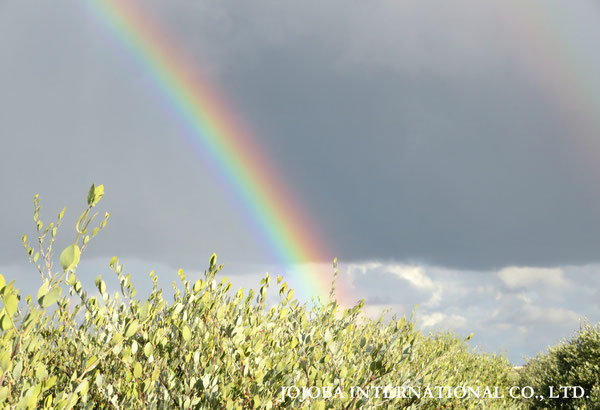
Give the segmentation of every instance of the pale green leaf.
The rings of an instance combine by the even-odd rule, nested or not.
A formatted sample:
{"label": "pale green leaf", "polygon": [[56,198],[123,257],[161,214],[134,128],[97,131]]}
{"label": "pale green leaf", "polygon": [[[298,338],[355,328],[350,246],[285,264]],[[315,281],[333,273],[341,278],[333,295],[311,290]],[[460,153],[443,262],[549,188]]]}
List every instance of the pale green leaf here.
{"label": "pale green leaf", "polygon": [[7,386],[4,386],[0,387],[0,403],[3,403],[7,398],[10,392],[9,388]]}
{"label": "pale green leaf", "polygon": [[191,332],[188,326],[186,325],[184,325],[181,331],[183,339],[186,341],[189,341],[191,337]]}
{"label": "pale green leaf", "polygon": [[77,244],[71,244],[63,250],[60,256],[60,263],[63,269],[66,270],[72,269],[77,266],[79,262],[81,253],[80,249]]}
{"label": "pale green leaf", "polygon": [[37,292],[37,296],[38,302],[41,306],[41,299],[47,294],[49,290],[49,286],[47,281],[44,281],[44,282]]}
{"label": "pale green leaf", "polygon": [[134,333],[135,334],[138,329],[139,325],[139,321],[137,320],[133,320],[125,327],[124,336],[127,338],[131,337]]}
{"label": "pale green leaf", "polygon": [[140,378],[140,377],[142,373],[142,367],[140,363],[136,361],[133,365],[133,373],[136,378]]}
{"label": "pale green leaf", "polygon": [[6,295],[3,298],[4,303],[6,311],[8,315],[13,316],[17,309],[18,305],[18,297],[13,293]]}
{"label": "pale green leaf", "polygon": [[146,343],[143,349],[143,351],[146,357],[150,357],[152,355],[153,351],[153,347],[151,343]]}
{"label": "pale green leaf", "polygon": [[6,313],[4,309],[0,315],[0,330],[8,330],[8,329],[12,328],[12,323],[10,319]]}
{"label": "pale green leaf", "polygon": [[62,289],[58,287],[56,287],[52,289],[41,299],[41,305],[43,308],[47,308],[53,304],[57,301],[61,294]]}
{"label": "pale green leaf", "polygon": [[141,306],[139,315],[143,322],[148,317],[149,311],[149,304],[147,301]]}
{"label": "pale green leaf", "polygon": [[0,354],[0,369],[4,372],[8,371],[11,369],[12,365],[11,357],[11,353],[8,349]]}

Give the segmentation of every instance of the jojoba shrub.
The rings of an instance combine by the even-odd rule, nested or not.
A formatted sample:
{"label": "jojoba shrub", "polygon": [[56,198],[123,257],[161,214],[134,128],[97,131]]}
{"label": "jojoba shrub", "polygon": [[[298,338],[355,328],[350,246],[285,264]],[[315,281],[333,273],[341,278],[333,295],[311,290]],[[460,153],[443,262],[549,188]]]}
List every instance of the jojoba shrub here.
{"label": "jojoba shrub", "polygon": [[543,402],[532,400],[527,404],[532,408],[557,409],[577,408],[584,409],[595,409],[600,408],[600,324],[595,326],[585,323],[571,338],[552,347],[546,352],[530,360],[520,373],[520,384],[532,386],[536,392],[545,392],[547,398]]}
{"label": "jojoba shrub", "polygon": [[160,408],[203,408],[208,409],[269,408],[498,408],[517,407],[518,403],[502,399],[470,399],[422,397],[391,398],[376,393],[378,386],[420,389],[435,386],[507,387],[510,364],[505,358],[473,353],[464,340],[450,334],[426,336],[419,332],[411,319],[371,320],[362,315],[363,301],[348,309],[342,309],[331,293],[330,300],[301,304],[280,276],[276,281],[280,299],[276,305],[268,305],[265,298],[272,279],[266,274],[256,290],[234,292],[230,281],[217,277],[222,268],[214,254],[202,278],[189,279],[179,270],[180,283],[171,301],[167,301],[158,285],[157,276],[151,272],[152,290],[147,299],[138,299],[130,276],[115,256],[107,264],[120,285],[120,291],[110,295],[101,275],[95,280],[96,289],[85,290],[76,272],[81,256],[91,239],[105,227],[109,214],[95,225],[95,209],[104,193],[103,186],[93,186],[89,191],[86,208],[76,222],[74,242],[61,251],[56,266],[53,245],[64,214],[64,208],[55,222],[45,225],[40,218],[41,208],[37,194],[34,201],[34,219],[38,235],[31,243],[25,235],[22,242],[31,261],[40,273],[40,286],[36,295],[22,298],[13,283],[0,276],[0,406],[11,408]]}

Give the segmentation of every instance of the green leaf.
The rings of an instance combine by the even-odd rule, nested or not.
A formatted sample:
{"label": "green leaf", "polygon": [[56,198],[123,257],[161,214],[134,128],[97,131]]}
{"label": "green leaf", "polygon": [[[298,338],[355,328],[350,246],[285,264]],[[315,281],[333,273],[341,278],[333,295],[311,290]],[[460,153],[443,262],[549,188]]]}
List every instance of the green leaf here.
{"label": "green leaf", "polygon": [[3,313],[1,314],[0,315],[0,330],[7,330],[11,328],[12,328],[12,323],[10,319],[3,309]]}
{"label": "green leaf", "polygon": [[0,369],[4,372],[8,371],[12,368],[11,354],[9,350],[7,350],[1,353],[0,356]]}
{"label": "green leaf", "polygon": [[0,291],[4,288],[5,284],[6,284],[4,276],[1,273],[0,276]]}
{"label": "green leaf", "polygon": [[92,184],[88,193],[88,196],[87,201],[88,205],[92,205],[93,201],[94,201],[95,189],[95,184]]}
{"label": "green leaf", "polygon": [[55,384],[57,379],[57,376],[52,376],[48,378],[44,383],[45,388],[48,389],[52,388]]}
{"label": "green leaf", "polygon": [[88,371],[94,368],[98,363],[99,362],[97,357],[95,356],[91,356],[87,361],[85,366],[85,370]]}
{"label": "green leaf", "polygon": [[52,289],[41,299],[40,303],[43,308],[46,308],[50,306],[56,302],[61,294],[62,290],[61,288],[57,287],[56,287]]}
{"label": "green leaf", "polygon": [[143,351],[146,357],[150,357],[152,355],[153,351],[153,347],[151,343],[146,343],[143,349]]}
{"label": "green leaf", "polygon": [[147,316],[148,318],[149,310],[149,304],[147,300],[141,307],[140,309],[139,316],[142,321],[146,320]]}
{"label": "green leaf", "polygon": [[18,361],[15,366],[14,366],[12,371],[13,377],[16,380],[18,380],[21,376],[23,369],[23,363],[22,361]]}
{"label": "green leaf", "polygon": [[138,329],[139,325],[139,321],[137,320],[133,320],[125,327],[124,336],[124,337],[128,338],[135,334]]}
{"label": "green leaf", "polygon": [[194,283],[193,290],[196,293],[200,291],[202,287],[202,281],[200,280],[198,280]]}
{"label": "green leaf", "polygon": [[120,333],[116,333],[112,336],[110,344],[113,346],[119,344],[123,339],[123,335]]}
{"label": "green leaf", "polygon": [[83,380],[78,386],[75,391],[75,394],[82,392],[81,393],[82,396],[87,394],[89,386],[89,384],[87,380]]}
{"label": "green leaf", "polygon": [[63,250],[60,256],[60,263],[64,271],[72,269],[77,266],[79,262],[81,253],[80,249],[77,244],[71,244]]}
{"label": "green leaf", "polygon": [[133,365],[133,373],[136,378],[140,378],[140,377],[142,373],[142,367],[140,363],[136,361]]}
{"label": "green leaf", "polygon": [[6,310],[7,313],[12,317],[16,311],[18,306],[18,297],[13,293],[4,296],[3,300]]}
{"label": "green leaf", "polygon": [[39,362],[35,367],[35,375],[37,379],[42,379],[46,377],[47,377],[47,369],[43,362]]}
{"label": "green leaf", "polygon": [[102,184],[96,187],[93,183],[89,191],[88,196],[87,202],[91,207],[95,206],[102,197],[104,194],[104,188]]}
{"label": "green leaf", "polygon": [[188,342],[191,338],[191,332],[188,326],[186,325],[184,325],[181,331],[183,339]]}
{"label": "green leaf", "polygon": [[49,289],[48,283],[49,282],[45,281],[44,282],[37,292],[37,296],[38,302],[41,306],[42,302],[41,301],[44,296],[48,293]]}
{"label": "green leaf", "polygon": [[348,371],[346,367],[342,367],[342,369],[340,371],[339,375],[341,379],[345,379],[348,373]]}
{"label": "green leaf", "polygon": [[10,391],[8,387],[7,386],[3,386],[1,387],[0,388],[0,403],[2,403],[6,400],[8,396]]}
{"label": "green leaf", "polygon": [[293,298],[295,291],[294,293],[294,289],[290,289],[288,292],[286,299],[288,301],[289,301]]}

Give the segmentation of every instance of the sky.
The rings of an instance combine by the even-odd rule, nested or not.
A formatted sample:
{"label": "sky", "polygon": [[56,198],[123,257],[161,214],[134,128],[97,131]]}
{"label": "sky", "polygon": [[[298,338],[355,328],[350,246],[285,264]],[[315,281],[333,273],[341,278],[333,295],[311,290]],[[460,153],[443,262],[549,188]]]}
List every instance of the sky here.
{"label": "sky", "polygon": [[[226,1],[130,1],[158,21],[165,36],[207,76],[297,200],[328,245],[331,259],[308,261],[310,269],[329,270],[333,256],[340,260],[341,277],[373,317],[388,309],[397,314],[414,314],[423,330],[450,329],[465,335],[474,332],[473,344],[486,351],[505,352],[516,363],[571,335],[584,319],[600,321],[600,139],[600,55],[594,46],[600,33],[600,5],[590,0],[565,5],[556,0],[522,2],[461,0],[449,3],[421,1]],[[74,224],[92,182],[106,185],[101,207],[112,214],[109,225],[87,250],[85,269],[107,273],[107,262],[113,254],[127,261],[128,270],[143,283],[150,268],[171,277],[180,266],[200,274],[215,251],[233,282],[250,288],[271,266],[253,226],[210,167],[182,135],[181,123],[166,108],[148,72],[91,9],[65,1],[0,0],[0,245],[0,272],[34,293],[35,271],[27,264],[20,240],[22,233],[32,234],[32,197],[39,192],[48,221],[67,206],[66,227]],[[72,232],[65,228],[58,245],[69,244]]]}

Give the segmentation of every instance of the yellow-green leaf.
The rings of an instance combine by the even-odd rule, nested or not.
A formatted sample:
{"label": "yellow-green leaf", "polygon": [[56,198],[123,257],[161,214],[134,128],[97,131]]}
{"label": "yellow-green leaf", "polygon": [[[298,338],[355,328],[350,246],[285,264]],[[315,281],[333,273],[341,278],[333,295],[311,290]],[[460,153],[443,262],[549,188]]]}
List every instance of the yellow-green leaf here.
{"label": "yellow-green leaf", "polygon": [[47,369],[44,363],[40,362],[36,364],[35,369],[35,377],[39,379],[41,379],[47,376]]}
{"label": "yellow-green leaf", "polygon": [[11,328],[12,328],[12,323],[10,319],[7,315],[3,309],[3,313],[1,314],[0,315],[0,330],[7,330]]}
{"label": "yellow-green leaf", "polygon": [[153,347],[151,343],[146,343],[143,349],[143,351],[146,357],[150,357],[152,355],[153,351]]}
{"label": "yellow-green leaf", "polygon": [[79,262],[81,253],[80,249],[77,244],[71,244],[63,250],[60,256],[60,264],[64,270],[68,270],[76,267]]}
{"label": "yellow-green leaf", "polygon": [[87,380],[83,380],[78,386],[75,391],[75,394],[79,393],[83,396],[87,394],[89,386],[89,384]]}
{"label": "yellow-green leaf", "polygon": [[62,289],[58,287],[56,287],[52,289],[42,298],[40,303],[43,308],[47,308],[48,307],[57,301],[61,293]]}
{"label": "yellow-green leaf", "polygon": [[140,309],[139,316],[142,321],[146,320],[147,316],[148,318],[149,310],[149,303],[146,301],[141,307]]}
{"label": "yellow-green leaf", "polygon": [[136,378],[138,378],[141,376],[142,372],[142,367],[140,363],[136,361],[133,365],[133,373]]}
{"label": "yellow-green leaf", "polygon": [[3,298],[4,303],[7,314],[11,316],[16,312],[18,305],[18,297],[13,293],[6,295]]}
{"label": "yellow-green leaf", "polygon": [[137,330],[139,326],[139,324],[138,320],[133,320],[127,325],[124,332],[124,336],[127,338],[131,337]]}
{"label": "yellow-green leaf", "polygon": [[181,331],[183,339],[186,341],[189,341],[191,337],[191,332],[188,326],[186,325],[184,325]]}
{"label": "yellow-green leaf", "polygon": [[41,299],[48,293],[49,289],[48,282],[44,281],[44,282],[37,292],[37,296],[38,302],[41,306]]}
{"label": "yellow-green leaf", "polygon": [[6,350],[0,354],[0,369],[4,372],[9,371],[12,367],[11,354],[9,350]]}
{"label": "yellow-green leaf", "polygon": [[1,387],[0,388],[0,403],[2,403],[6,400],[8,396],[10,391],[8,387],[7,386],[3,386]]}
{"label": "yellow-green leaf", "polygon": [[86,363],[85,370],[88,371],[92,369],[96,366],[98,362],[98,358],[95,356],[93,356],[89,358]]}
{"label": "yellow-green leaf", "polygon": [[197,280],[194,284],[193,289],[193,291],[197,293],[198,292],[201,290],[202,284],[201,280]]}
{"label": "yellow-green leaf", "polygon": [[95,206],[102,197],[104,194],[104,189],[103,185],[96,186],[93,184],[90,189],[88,195],[88,199],[87,201],[89,206]]}
{"label": "yellow-green leaf", "polygon": [[294,295],[294,291],[295,290],[291,289],[288,291],[287,298],[288,301],[292,299]]}
{"label": "yellow-green leaf", "polygon": [[115,333],[111,339],[111,345],[116,345],[122,341],[123,339],[123,335],[120,333]]}

